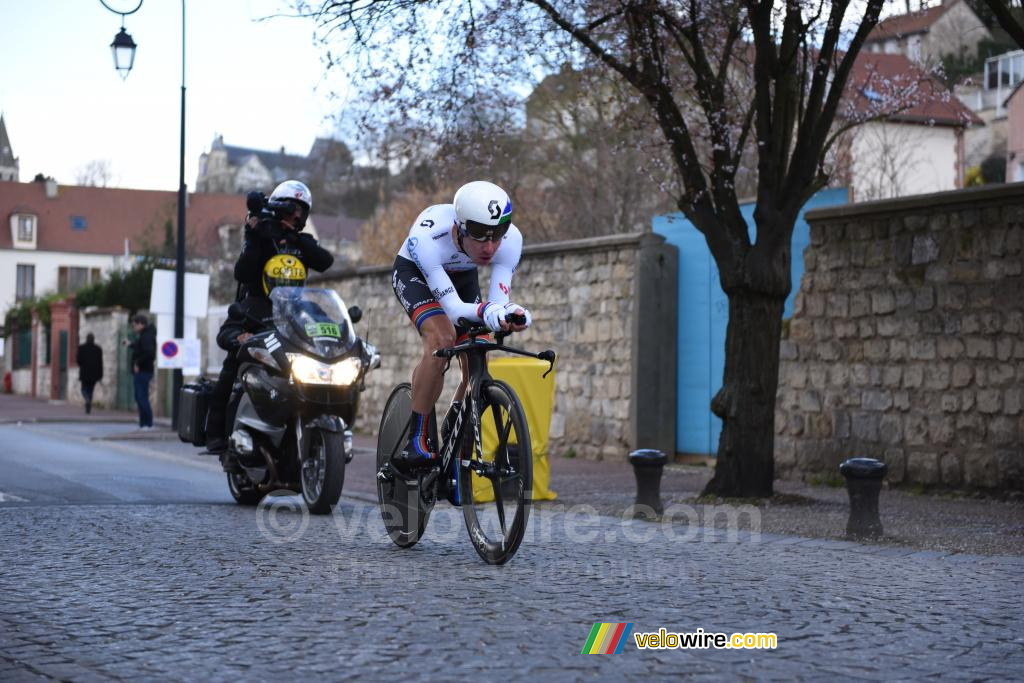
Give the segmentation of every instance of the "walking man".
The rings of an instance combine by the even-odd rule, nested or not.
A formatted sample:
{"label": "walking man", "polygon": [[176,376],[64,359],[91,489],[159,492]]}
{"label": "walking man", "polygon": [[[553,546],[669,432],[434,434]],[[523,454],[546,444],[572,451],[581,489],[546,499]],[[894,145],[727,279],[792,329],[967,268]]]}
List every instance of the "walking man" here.
{"label": "walking man", "polygon": [[84,344],[79,345],[76,356],[76,363],[79,367],[79,377],[81,384],[81,392],[85,402],[85,413],[90,415],[95,384],[102,379],[103,369],[102,349],[95,343],[93,333],[88,333]]}

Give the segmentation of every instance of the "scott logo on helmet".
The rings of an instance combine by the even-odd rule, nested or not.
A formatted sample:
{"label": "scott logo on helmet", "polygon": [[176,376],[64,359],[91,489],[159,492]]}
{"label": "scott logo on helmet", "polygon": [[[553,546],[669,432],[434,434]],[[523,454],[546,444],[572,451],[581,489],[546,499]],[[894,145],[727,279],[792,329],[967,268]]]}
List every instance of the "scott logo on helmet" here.
{"label": "scott logo on helmet", "polygon": [[488,205],[488,212],[491,218],[495,219],[499,218],[501,214],[500,203],[496,200],[491,200]]}
{"label": "scott logo on helmet", "polygon": [[283,286],[303,286],[306,278],[306,268],[302,261],[293,255],[285,254],[279,254],[268,259],[264,266],[263,275],[263,286],[265,294],[269,294],[274,287]]}

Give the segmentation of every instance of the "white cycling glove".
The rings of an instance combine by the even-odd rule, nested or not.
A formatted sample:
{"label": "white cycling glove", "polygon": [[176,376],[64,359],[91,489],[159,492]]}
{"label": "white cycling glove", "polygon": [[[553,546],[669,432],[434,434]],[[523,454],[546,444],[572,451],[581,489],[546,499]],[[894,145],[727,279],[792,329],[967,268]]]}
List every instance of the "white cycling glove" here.
{"label": "white cycling glove", "polygon": [[514,313],[518,310],[521,310],[526,319],[525,326],[529,327],[532,321],[532,317],[528,309],[515,303],[510,302],[504,305],[506,313],[510,314]]}
{"label": "white cycling glove", "polygon": [[496,332],[501,330],[501,325],[504,320],[506,312],[505,308],[501,304],[491,302],[482,303],[479,314],[484,324],[492,331]]}

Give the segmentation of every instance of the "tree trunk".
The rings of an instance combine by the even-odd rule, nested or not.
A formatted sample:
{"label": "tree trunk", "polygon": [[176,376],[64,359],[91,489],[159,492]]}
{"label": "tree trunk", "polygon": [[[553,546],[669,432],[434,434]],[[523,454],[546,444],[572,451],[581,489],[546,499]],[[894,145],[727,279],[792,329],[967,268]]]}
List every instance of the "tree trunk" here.
{"label": "tree trunk", "polygon": [[712,400],[711,409],[723,421],[714,476],[703,493],[729,497],[770,497],[773,492],[774,466],[774,418],[779,365],[779,350],[783,312],[786,294],[766,294],[746,288],[738,288],[727,293],[729,300],[729,321],[727,326],[725,367],[722,388]]}

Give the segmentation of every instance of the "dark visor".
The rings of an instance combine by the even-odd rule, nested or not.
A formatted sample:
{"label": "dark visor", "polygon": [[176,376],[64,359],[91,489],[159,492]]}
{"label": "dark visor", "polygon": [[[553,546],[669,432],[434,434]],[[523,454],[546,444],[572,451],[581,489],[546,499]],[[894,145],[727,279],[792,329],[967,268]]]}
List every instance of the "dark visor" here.
{"label": "dark visor", "polygon": [[502,239],[511,224],[510,219],[503,222],[496,226],[477,222],[472,220],[466,220],[466,233],[473,239],[479,241],[497,241]]}

